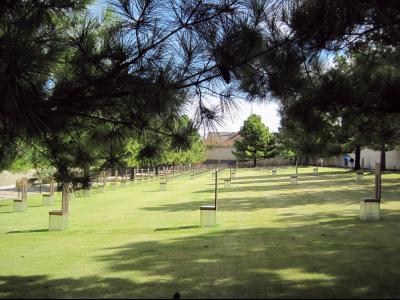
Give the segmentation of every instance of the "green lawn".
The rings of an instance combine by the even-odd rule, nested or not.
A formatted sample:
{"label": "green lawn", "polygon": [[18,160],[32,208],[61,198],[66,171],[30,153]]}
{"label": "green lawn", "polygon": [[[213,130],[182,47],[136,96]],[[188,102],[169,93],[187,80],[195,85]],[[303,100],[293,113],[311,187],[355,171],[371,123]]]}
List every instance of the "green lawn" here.
{"label": "green lawn", "polygon": [[23,213],[12,213],[12,201],[0,201],[0,298],[85,298],[135,297],[154,298],[172,298],[177,291],[184,298],[226,297],[241,298],[290,298],[324,297],[333,298],[356,297],[400,298],[400,174],[384,174],[383,181],[382,221],[374,223],[359,222],[359,199],[373,195],[373,175],[366,176],[364,184],[356,184],[354,172],[323,168],[318,176],[311,176],[312,168],[300,169],[299,185],[289,185],[289,176],[294,169],[278,170],[278,175],[273,178],[267,170],[239,170],[231,188],[226,190],[221,183],[217,228],[199,229],[199,208],[201,204],[212,204],[213,198],[211,174],[193,180],[182,179],[169,183],[167,192],[160,192],[158,184],[134,185],[86,198],[76,198],[70,204],[70,228],[63,232],[48,232],[48,207],[42,207],[40,198],[36,195],[29,198],[29,209]]}

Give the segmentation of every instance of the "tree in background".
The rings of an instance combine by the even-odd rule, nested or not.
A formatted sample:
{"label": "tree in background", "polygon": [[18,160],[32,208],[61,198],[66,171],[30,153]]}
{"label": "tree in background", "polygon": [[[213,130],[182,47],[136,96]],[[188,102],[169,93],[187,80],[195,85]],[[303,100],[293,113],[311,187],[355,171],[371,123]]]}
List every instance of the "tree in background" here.
{"label": "tree in background", "polygon": [[[395,108],[391,111],[387,108],[395,106],[397,89],[400,85],[400,71],[399,58],[400,52],[397,48],[378,45],[369,45],[369,47],[358,47],[357,51],[348,51],[343,55],[337,57],[335,65],[327,67],[323,65],[323,61],[316,59],[311,59],[312,63],[297,68],[291,68],[289,73],[277,71],[279,82],[284,82],[285,86],[279,86],[276,81],[270,82],[267,88],[281,104],[282,125],[280,137],[283,143],[299,157],[314,158],[355,151],[355,168],[359,170],[360,166],[361,147],[369,147],[381,151],[381,167],[385,170],[385,151],[393,149],[395,145],[400,143],[399,136],[400,128],[398,124],[399,114]],[[283,62],[293,63],[296,52],[284,56]],[[266,70],[270,65],[266,61],[264,66]],[[264,89],[260,89],[260,96],[264,94]]]}
{"label": "tree in background", "polygon": [[[146,137],[140,142],[133,143],[135,149],[131,152],[135,154],[130,158],[134,160],[140,165],[144,167],[153,167],[157,168],[162,165],[173,165],[199,163],[203,162],[206,156],[204,144],[198,131],[194,128],[191,120],[185,115],[170,121],[172,122],[167,126],[171,126],[170,130],[173,130],[179,136],[172,136],[153,134]],[[179,143],[175,144],[178,139]],[[184,145],[184,147],[180,147],[180,145]]]}
{"label": "tree in background", "polygon": [[[355,151],[355,170],[360,168],[361,147],[370,147],[381,151],[381,164],[383,171],[385,167],[385,151],[392,149],[395,145],[400,143],[398,138],[400,129],[398,121],[399,114],[394,110],[390,112],[383,106],[395,103],[396,90],[400,83],[400,66],[398,62],[399,51],[395,48],[375,45],[371,47],[359,48],[357,52],[349,51],[344,55],[336,57],[336,64],[332,67],[313,76],[313,86],[307,90],[307,97],[303,97],[299,104],[303,107],[318,110],[321,115],[327,116],[332,120],[336,120],[336,130],[345,153]],[[303,122],[310,122],[306,118]],[[305,94],[301,91],[297,94]]]}
{"label": "tree in background", "polygon": [[[343,125],[352,134],[349,138],[350,145],[353,144],[356,156],[355,163],[355,168],[360,169],[360,150],[362,146],[370,147],[381,152],[380,158],[382,171],[386,169],[386,151],[391,150],[400,143],[399,135],[400,131],[399,114],[396,110],[390,111],[386,111],[385,105],[395,106],[398,100],[396,91],[400,85],[400,66],[399,62],[400,52],[399,48],[387,47],[380,45],[371,45],[371,47],[364,47],[355,52],[348,52],[346,56],[339,57],[337,65],[332,71],[337,73],[344,78],[337,82],[347,81],[347,86],[341,88],[347,92],[347,97],[342,97],[345,99],[337,99],[336,102],[343,102],[350,101],[357,105],[349,106],[347,105],[341,106],[340,113]],[[328,97],[334,99],[333,94]]]}
{"label": "tree in background", "polygon": [[312,126],[297,119],[283,115],[281,122],[281,127],[279,128],[278,141],[280,153],[294,153],[295,162],[301,164],[316,164],[319,157],[327,157],[340,154],[342,150],[340,142],[338,140],[336,126],[326,120],[318,116],[318,122],[313,123],[317,126]]}
{"label": "tree in background", "polygon": [[[319,149],[320,154],[325,153],[323,140],[333,140],[329,143],[330,153],[341,151],[356,151],[355,167],[359,169],[361,147],[369,146],[381,150],[382,163],[384,159],[384,149],[393,149],[393,138],[400,136],[393,120],[399,119],[400,108],[398,104],[400,92],[399,59],[399,27],[398,18],[400,6],[398,1],[388,1],[384,4],[374,1],[355,1],[325,0],[318,1],[310,0],[299,1],[294,0],[278,3],[275,7],[275,14],[264,23],[274,34],[263,35],[265,52],[239,68],[239,87],[253,99],[275,98],[282,107],[283,118],[297,123],[296,127],[284,125],[284,136],[288,139],[288,143],[295,147],[297,153],[309,152],[309,155],[316,155],[315,150]],[[302,141],[300,135],[306,136],[314,132],[313,127],[323,127],[328,124],[334,131],[323,137],[323,131]],[[324,66],[323,61],[330,57],[346,53],[342,61],[338,60],[336,67]],[[321,126],[308,116],[314,111],[329,122]],[[289,135],[288,128],[292,130]]]}
{"label": "tree in background", "polygon": [[239,160],[252,159],[254,167],[257,167],[257,158],[268,158],[276,156],[277,152],[274,135],[270,133],[268,127],[263,124],[260,116],[253,114],[246,120],[240,130],[241,139],[235,142],[233,146],[237,149],[233,153],[237,158]]}

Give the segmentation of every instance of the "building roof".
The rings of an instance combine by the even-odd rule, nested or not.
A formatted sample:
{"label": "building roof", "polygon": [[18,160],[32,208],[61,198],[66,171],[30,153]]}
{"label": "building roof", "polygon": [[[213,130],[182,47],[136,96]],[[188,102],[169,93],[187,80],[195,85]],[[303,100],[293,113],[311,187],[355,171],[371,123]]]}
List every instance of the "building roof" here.
{"label": "building roof", "polygon": [[232,147],[235,141],[236,141],[241,138],[239,132],[209,132],[207,137],[204,141],[205,145],[219,146],[228,147]]}

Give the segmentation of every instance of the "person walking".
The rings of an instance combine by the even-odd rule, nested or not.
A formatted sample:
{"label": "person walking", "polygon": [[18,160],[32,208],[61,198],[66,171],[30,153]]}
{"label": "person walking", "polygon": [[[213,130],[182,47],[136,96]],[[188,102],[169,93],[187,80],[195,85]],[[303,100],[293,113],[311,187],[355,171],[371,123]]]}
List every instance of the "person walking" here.
{"label": "person walking", "polygon": [[348,167],[349,160],[349,156],[347,155],[348,154],[344,155],[344,161],[345,169],[349,168]]}

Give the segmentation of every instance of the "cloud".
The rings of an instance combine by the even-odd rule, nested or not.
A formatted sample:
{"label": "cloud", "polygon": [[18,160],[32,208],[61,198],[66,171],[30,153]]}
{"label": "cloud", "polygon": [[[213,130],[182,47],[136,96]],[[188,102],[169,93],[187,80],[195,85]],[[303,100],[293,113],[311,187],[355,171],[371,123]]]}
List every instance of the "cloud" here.
{"label": "cloud", "polygon": [[[271,132],[277,132],[280,125],[279,105],[273,102],[267,103],[250,103],[246,101],[237,99],[236,101],[237,105],[237,109],[232,111],[224,113],[224,123],[221,125],[217,125],[218,131],[223,132],[234,132],[239,131],[245,120],[249,117],[251,113],[255,114],[260,115],[264,124],[268,127]],[[186,111],[189,117],[193,118],[197,105],[194,99],[193,103],[187,106]],[[207,105],[212,106],[219,104],[219,99],[215,97],[208,97],[206,103]]]}

